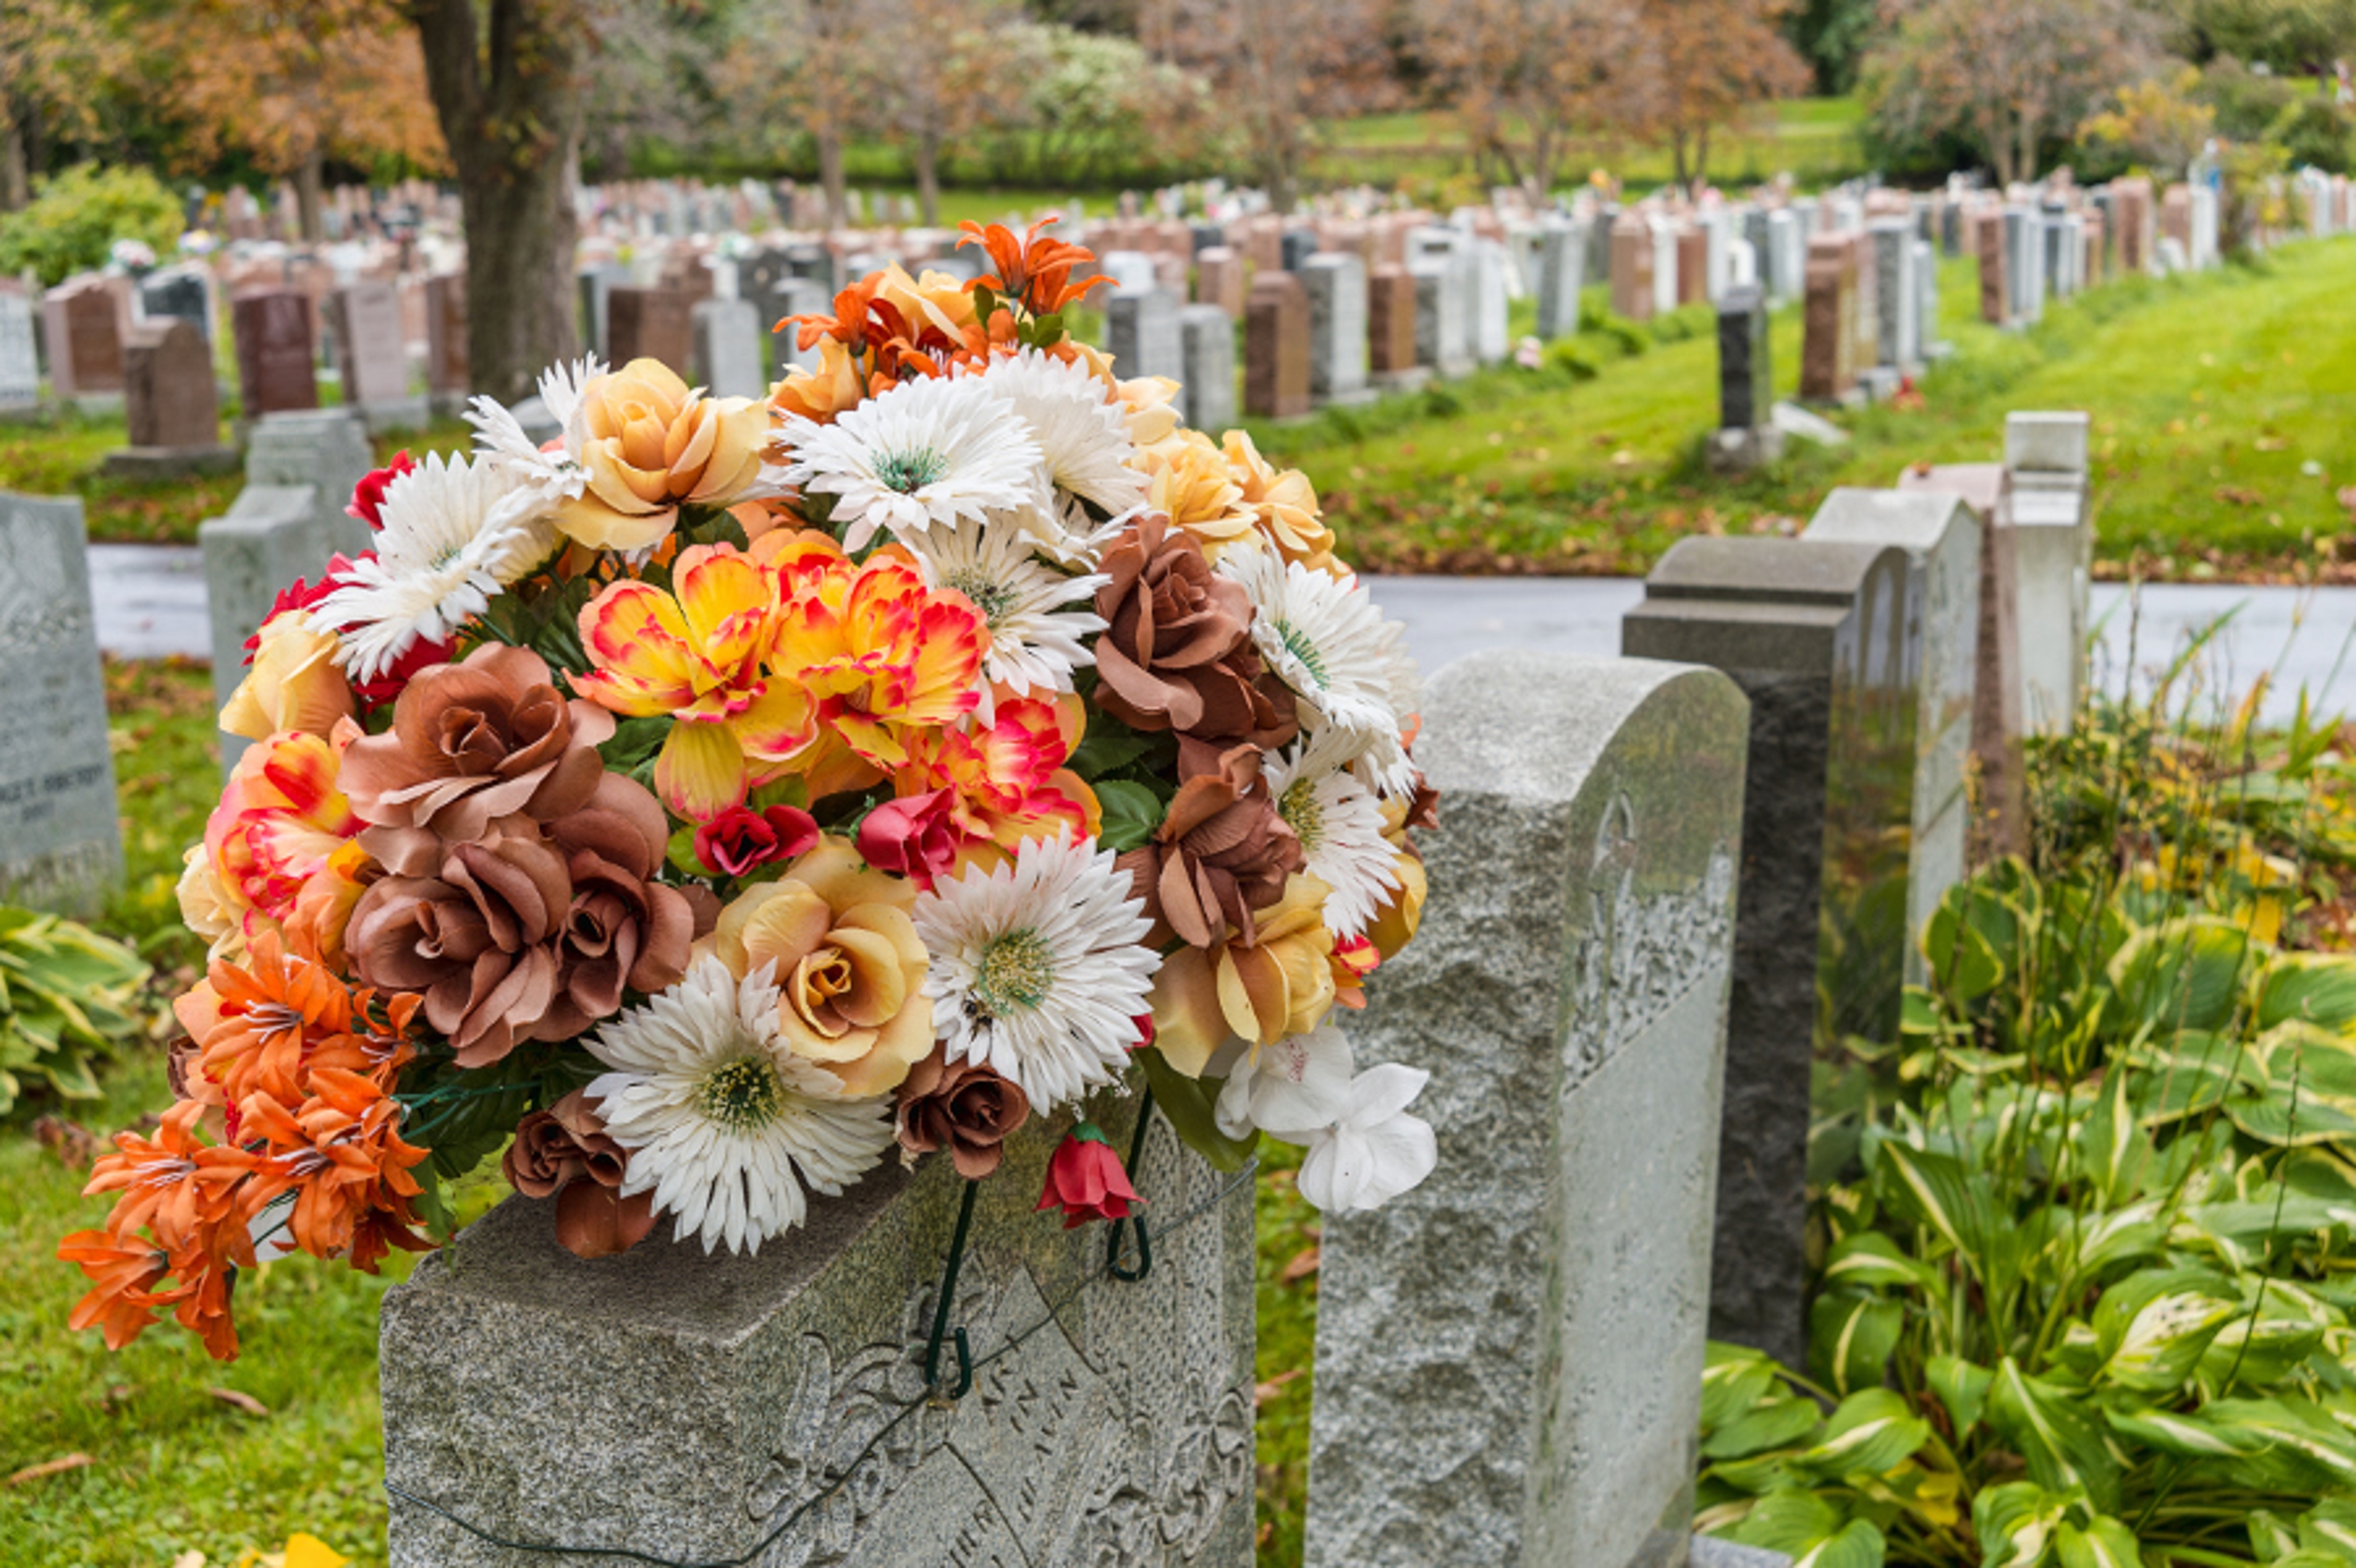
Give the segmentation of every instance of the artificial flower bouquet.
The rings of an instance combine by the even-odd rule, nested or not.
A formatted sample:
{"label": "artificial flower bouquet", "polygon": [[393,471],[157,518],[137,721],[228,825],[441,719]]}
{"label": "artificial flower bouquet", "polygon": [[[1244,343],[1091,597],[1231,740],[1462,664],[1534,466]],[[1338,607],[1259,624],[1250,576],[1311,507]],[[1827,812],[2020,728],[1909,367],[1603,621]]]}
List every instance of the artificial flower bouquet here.
{"label": "artificial flower bouquet", "polygon": [[[208,976],[178,1002],[173,1106],[152,1135],[121,1134],[89,1188],[119,1195],[108,1223],[62,1244],[93,1284],[72,1317],[120,1347],[168,1310],[220,1357],[234,1355],[233,1274],[280,1250],[375,1264],[450,1226],[445,1184],[496,1154],[516,1189],[554,1201],[558,1239],[585,1258],[629,1248],[665,1217],[708,1249],[757,1250],[886,1158],[943,1155],[969,1180],[990,1177],[1014,1129],[1141,1076],[1183,1139],[1233,1169],[1262,1132],[1307,1146],[1299,1189],[1321,1207],[1370,1207],[1421,1180],[1435,1159],[1430,1128],[1405,1112],[1424,1075],[1396,1064],[1359,1073],[1329,1016],[1414,933],[1426,883],[1408,835],[1433,805],[1408,752],[1419,687],[1398,632],[1334,555],[1308,480],[1180,425],[1169,380],[1127,379],[1062,329],[1087,251],[1054,239],[966,226],[995,267],[976,283],[888,269],[795,323],[818,360],[758,400],[706,397],[655,361],[552,370],[539,389],[563,432],[542,447],[490,399],[477,400],[473,456],[395,462],[354,496],[376,548],[283,593],[220,721],[250,740],[181,882],[186,919],[211,946]],[[1040,1207],[1116,1218],[1138,1197],[1117,1157],[1085,1122],[1058,1148]]]}

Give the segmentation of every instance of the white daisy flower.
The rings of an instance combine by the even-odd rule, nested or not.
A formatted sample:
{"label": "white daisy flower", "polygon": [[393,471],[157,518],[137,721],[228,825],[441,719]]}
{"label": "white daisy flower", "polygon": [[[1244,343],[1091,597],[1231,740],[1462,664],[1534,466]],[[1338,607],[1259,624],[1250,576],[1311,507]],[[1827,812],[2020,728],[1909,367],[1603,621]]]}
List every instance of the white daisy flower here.
{"label": "white daisy flower", "polygon": [[1347,768],[1351,761],[1345,734],[1330,729],[1268,757],[1263,775],[1280,815],[1299,838],[1305,854],[1305,871],[1332,889],[1323,910],[1323,922],[1338,940],[1361,936],[1398,885],[1398,850],[1384,836],[1385,820],[1378,797]]}
{"label": "white daisy flower", "polygon": [[568,366],[561,363],[544,371],[537,382],[540,400],[563,432],[562,449],[546,453],[530,437],[514,413],[487,396],[476,396],[465,418],[477,430],[478,458],[506,472],[536,493],[544,507],[581,496],[588,476],[575,456],[586,441],[586,432],[580,424],[582,393],[588,382],[606,372],[605,363],[591,355]]}
{"label": "white daisy flower", "polygon": [[313,607],[310,624],[340,637],[339,658],[356,680],[374,679],[418,642],[441,642],[486,610],[490,601],[540,563],[554,548],[554,538],[534,492],[498,464],[433,455],[391,481],[384,493],[374,551],[355,563],[345,582]]}
{"label": "white daisy flower", "polygon": [[1334,731],[1342,757],[1365,785],[1387,795],[1405,795],[1412,789],[1416,773],[1400,738],[1401,721],[1418,709],[1420,699],[1419,676],[1401,644],[1403,627],[1386,619],[1355,577],[1339,578],[1285,560],[1272,550],[1223,554],[1216,570],[1245,586],[1257,609],[1250,629],[1256,647],[1269,669],[1300,697],[1302,727],[1312,739]]}
{"label": "white daisy flower", "polygon": [[1150,1013],[1149,991],[1162,959],[1142,944],[1152,927],[1112,852],[1066,836],[1053,841],[1025,840],[1011,864],[970,869],[958,880],[941,879],[917,899],[911,914],[932,959],[926,987],[935,1001],[935,1029],[946,1043],[948,1060],[984,1062],[1015,1083],[1042,1112],[1113,1081],[1139,1037],[1135,1019]]}
{"label": "white daisy flower", "polygon": [[852,552],[863,549],[881,528],[911,541],[929,528],[1044,504],[1041,453],[1028,426],[993,389],[978,378],[942,378],[913,379],[855,406],[825,426],[796,414],[786,421],[779,434],[793,454],[784,476],[798,490],[835,495],[833,521],[849,525],[842,542]]}
{"label": "white daisy flower", "polygon": [[909,542],[933,584],[962,592],[983,613],[991,641],[982,667],[980,722],[991,723],[992,684],[1003,684],[1020,694],[1070,691],[1074,671],[1094,662],[1081,638],[1105,629],[1107,623],[1087,607],[1108,578],[1100,575],[1068,576],[1040,562],[1025,532],[995,521],[987,525],[968,522],[950,528],[932,528]]}
{"label": "white daisy flower", "polygon": [[1090,502],[1106,514],[1118,514],[1144,502],[1148,477],[1129,465],[1137,453],[1121,405],[1083,362],[1063,360],[1038,349],[1025,349],[1015,355],[994,359],[981,374],[982,382],[1007,399],[1028,426],[1040,447],[1050,481],[1061,492]]}
{"label": "white daisy flower", "polygon": [[891,1096],[850,1099],[833,1073],[792,1054],[776,1026],[780,994],[769,965],[739,981],[718,956],[698,957],[679,984],[603,1026],[582,1044],[611,1069],[588,1085],[609,1135],[631,1153],[622,1195],[652,1190],[657,1211],[675,1216],[678,1239],[700,1233],[707,1253],[721,1241],[733,1252],[757,1252],[762,1242],[804,1221],[808,1190],[837,1196],[875,1165],[894,1139]]}

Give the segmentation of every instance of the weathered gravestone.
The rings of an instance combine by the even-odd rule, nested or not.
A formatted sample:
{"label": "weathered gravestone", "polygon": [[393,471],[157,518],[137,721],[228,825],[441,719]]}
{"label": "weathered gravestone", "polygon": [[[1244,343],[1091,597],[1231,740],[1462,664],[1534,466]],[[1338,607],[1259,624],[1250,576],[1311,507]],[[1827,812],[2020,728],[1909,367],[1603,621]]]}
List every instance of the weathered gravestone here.
{"label": "weathered gravestone", "polygon": [[1940,283],[1935,252],[1930,240],[1912,241],[1912,275],[1917,295],[1916,318],[1919,357],[1926,362],[1937,362],[1952,356],[1954,347],[1939,337]]}
{"label": "weathered gravestone", "polygon": [[1423,1568],[1442,1563],[1580,1564],[1581,1568],[1662,1568],[1681,1562],[1690,1523],[1745,763],[1745,699],[1721,674],[1669,664],[1498,650],[1461,660],[1432,679],[1417,757],[1441,792],[1439,829],[1421,837],[1431,889],[1419,933],[1348,1029],[1361,1062],[1403,1061],[1434,1073],[1418,1110],[1436,1127],[1440,1162],[1424,1184],[1376,1211],[1324,1216],[1307,1540],[1308,1568]]}
{"label": "weathered gravestone", "polygon": [[127,306],[115,285],[119,280],[85,276],[49,292],[42,301],[52,385],[59,397],[83,400],[120,397],[123,389],[123,338],[129,324]]}
{"label": "weathered gravestone", "polygon": [[[956,1402],[928,1400],[922,1349],[963,1185],[939,1158],[909,1174],[888,1163],[841,1198],[814,1201],[808,1226],[749,1256],[711,1254],[660,1230],[625,1255],[584,1263],[555,1243],[551,1203],[511,1198],[386,1296],[380,1340],[391,1563],[398,1568],[586,1568],[600,1558],[496,1547],[434,1509],[511,1541],[629,1551],[685,1563],[755,1560],[803,1568],[1249,1568],[1253,1556],[1253,1184],[1185,1153],[1158,1121],[1138,1179],[1152,1238],[1151,1271],[1134,1284],[1108,1277],[1103,1227],[1067,1231],[1033,1210],[1055,1136],[1038,1124],[1010,1140],[1005,1166],[981,1187],[949,1321],[969,1337],[973,1385]],[[1136,1101],[1098,1101],[1094,1119],[1124,1148]]]}
{"label": "weathered gravestone", "polygon": [[2001,228],[2005,244],[2008,319],[2017,324],[2033,324],[2042,319],[2046,290],[2043,261],[2042,219],[2037,208],[2012,204],[2002,210]]}
{"label": "weathered gravestone", "polygon": [[1310,377],[1312,401],[1320,404],[1365,402],[1375,395],[1368,383],[1367,358],[1368,338],[1366,274],[1363,259],[1351,252],[1324,252],[1312,255],[1299,272],[1310,306]]}
{"label": "weathered gravestone", "polygon": [[1680,298],[1681,258],[1676,227],[1665,218],[1649,225],[1653,254],[1652,276],[1654,314],[1665,314],[1676,308]]}
{"label": "weathered gravestone", "polygon": [[1300,280],[1288,272],[1269,272],[1256,277],[1248,303],[1246,319],[1245,411],[1253,416],[1284,418],[1304,415],[1311,411],[1308,303]]}
{"label": "weathered gravestone", "polygon": [[1809,243],[1804,302],[1802,364],[1798,391],[1802,400],[1829,403],[1855,402],[1858,365],[1855,248],[1847,236],[1820,236]]}
{"label": "weathered gravestone", "polygon": [[618,367],[640,358],[653,358],[680,374],[690,365],[692,351],[691,299],[685,292],[670,288],[616,286],[606,292],[606,339],[610,361]]}
{"label": "weathered gravestone", "polygon": [[87,560],[87,538],[80,499],[36,497],[0,492],[0,650],[6,651],[9,678],[0,685],[0,901],[86,916],[95,914],[123,870],[116,793]]}
{"label": "weathered gravestone", "polygon": [[1471,285],[1471,325],[1474,359],[1483,365],[1502,362],[1511,351],[1505,248],[1494,240],[1480,240],[1459,257],[1468,269]]}
{"label": "weathered gravestone", "polygon": [[691,313],[694,343],[691,380],[716,397],[762,398],[766,395],[767,384],[763,360],[763,326],[756,305],[745,299],[712,299],[695,304]]}
{"label": "weathered gravestone", "polygon": [[35,414],[40,409],[39,368],[31,303],[18,286],[9,280],[0,280],[0,419]]}
{"label": "weathered gravestone", "polygon": [[356,408],[372,431],[421,428],[430,416],[424,400],[409,396],[408,366],[401,323],[398,293],[389,282],[365,279],[336,289],[328,297],[325,313],[334,336],[346,406]]}
{"label": "weathered gravestone", "polygon": [[317,408],[316,358],[309,304],[300,290],[276,289],[243,293],[231,302],[231,320],[239,370],[242,417],[252,421],[271,413]]}
{"label": "weathered gravestone", "polygon": [[1854,1034],[1882,1044],[1896,1040],[1902,986],[1906,884],[1914,765],[1914,694],[1903,678],[1911,664],[1908,563],[1903,550],[1869,545],[1749,538],[1690,538],[1673,547],[1647,581],[1647,598],[1623,620],[1623,653],[1713,666],[1731,675],[1751,701],[1710,1306],[1710,1336],[1758,1347],[1794,1368],[1806,1365],[1804,1236],[1811,1068],[1818,1047]]}
{"label": "weathered gravestone", "polygon": [[1543,221],[1537,229],[1537,336],[1547,340],[1569,336],[1579,331],[1584,257],[1587,247],[1586,220],[1556,219]]}
{"label": "weathered gravestone", "polygon": [[428,342],[427,376],[428,389],[437,412],[455,413],[465,408],[472,390],[465,276],[459,272],[431,275],[424,282]]}
{"label": "weathered gravestone", "polygon": [[127,448],[108,453],[102,467],[109,475],[155,480],[228,471],[237,464],[236,450],[220,443],[218,394],[210,348],[194,325],[175,316],[134,325],[125,347]]}
{"label": "weathered gravestone", "polygon": [[1194,257],[1195,278],[1193,297],[1196,303],[1218,305],[1233,318],[1240,318],[1246,297],[1245,269],[1240,252],[1223,244],[1196,251]]}
{"label": "weathered gravestone", "polygon": [[1719,307],[1719,381],[1721,406],[1719,427],[1710,439],[1708,453],[1714,473],[1742,473],[1781,455],[1783,436],[1772,422],[1773,400],[1768,313],[1763,290],[1754,283],[1728,289]]}
{"label": "weathered gravestone", "polygon": [[1117,293],[1107,302],[1107,351],[1112,356],[1117,372],[1123,377],[1164,377],[1179,380],[1183,375],[1183,344],[1179,325],[1180,299],[1174,292],[1150,284],[1138,290]]}
{"label": "weathered gravestone", "polygon": [[155,272],[140,281],[139,288],[142,310],[151,323],[166,317],[187,321],[209,345],[212,327],[210,316],[210,293],[205,274],[193,268],[173,268]]}
{"label": "weathered gravestone", "polygon": [[1983,529],[1979,519],[1958,496],[1931,492],[1837,487],[1828,495],[1801,538],[1899,547],[1907,553],[1912,581],[1907,602],[1920,622],[1906,642],[1915,664],[1904,674],[1918,694],[1910,851],[1905,980],[1912,985],[1928,981],[1920,938],[1944,895],[1965,874],[1969,823],[1965,760],[1971,750],[1978,649]]}
{"label": "weathered gravestone", "polygon": [[1612,222],[1610,238],[1612,307],[1615,314],[1633,321],[1649,320],[1654,311],[1655,260],[1652,227],[1639,211],[1629,210],[1622,212]]}
{"label": "weathered gravestone", "polygon": [[605,262],[582,268],[576,275],[583,329],[583,341],[594,354],[612,361],[609,334],[611,295],[614,289],[627,283],[628,271],[616,263]]}
{"label": "weathered gravestone", "polygon": [[1919,311],[1922,298],[1912,275],[1914,238],[1911,222],[1901,219],[1877,219],[1869,229],[1869,252],[1865,263],[1874,268],[1876,280],[1877,338],[1879,364],[1906,375],[1918,374],[1921,368]]}
{"label": "weathered gravestone", "polygon": [[1194,427],[1215,434],[1234,424],[1237,413],[1234,322],[1226,311],[1216,304],[1202,304],[1183,306],[1179,313],[1183,368],[1180,405],[1183,419]]}
{"label": "weathered gravestone", "polygon": [[2074,720],[2085,648],[2094,531],[2087,515],[2088,414],[2082,412],[2013,412],[2006,420],[2006,453],[2020,646],[2020,713],[2029,733],[2054,734],[2066,731]]}
{"label": "weathered gravestone", "polygon": [[1466,276],[1451,254],[1415,258],[1407,267],[1414,282],[1418,366],[1445,379],[1463,375],[1472,368],[1469,296],[1464,285]]}
{"label": "weathered gravestone", "polygon": [[1419,367],[1417,346],[1417,282],[1403,267],[1382,266],[1375,268],[1368,278],[1368,355],[1370,377],[1378,388],[1398,390],[1419,383],[1429,374]]}

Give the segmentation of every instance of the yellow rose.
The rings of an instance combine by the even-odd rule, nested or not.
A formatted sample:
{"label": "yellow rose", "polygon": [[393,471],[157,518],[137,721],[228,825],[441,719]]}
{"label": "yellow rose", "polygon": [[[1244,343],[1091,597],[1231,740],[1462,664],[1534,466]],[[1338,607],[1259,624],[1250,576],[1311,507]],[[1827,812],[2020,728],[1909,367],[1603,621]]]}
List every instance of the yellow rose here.
{"label": "yellow rose", "polygon": [[931,1000],[923,988],[929,957],[907,912],[916,895],[914,883],[866,868],[850,840],[830,835],[777,880],[755,884],[724,909],[712,933],[701,944],[741,976],[769,964],[782,993],[777,1019],[792,1052],[834,1072],[853,1097],[875,1096],[895,1088],[935,1044]]}
{"label": "yellow rose", "polygon": [[830,336],[818,344],[820,359],[818,370],[795,369],[771,389],[770,405],[778,415],[800,415],[823,425],[866,399],[868,388],[846,344]]}
{"label": "yellow rose", "polygon": [[973,298],[961,281],[947,273],[929,271],[914,279],[896,261],[886,267],[877,290],[878,295],[897,309],[912,329],[921,332],[926,322],[954,338],[962,338],[966,330],[977,324]]}
{"label": "yellow rose", "polygon": [[561,505],[556,520],[560,531],[594,549],[636,549],[653,545],[672,530],[680,503],[727,506],[743,497],[758,478],[770,432],[768,409],[755,399],[696,397],[672,369],[643,357],[591,381],[583,391],[579,416],[586,429],[581,450],[573,455],[589,475],[584,495]]}
{"label": "yellow rose", "polygon": [[177,896],[184,922],[188,929],[209,944],[209,959],[236,958],[243,952],[244,941],[241,914],[222,882],[204,843],[193,845],[184,855],[184,871],[177,886]]}
{"label": "yellow rose", "polygon": [[1228,431],[1224,439],[1224,453],[1246,507],[1253,514],[1257,526],[1287,561],[1296,561],[1316,570],[1334,571],[1333,535],[1323,524],[1318,500],[1310,480],[1298,470],[1277,471],[1261,457],[1247,432]]}
{"label": "yellow rose", "polygon": [[1118,382],[1116,389],[1132,442],[1141,447],[1150,447],[1168,438],[1181,424],[1173,402],[1181,389],[1179,381],[1161,377],[1143,377]]}
{"label": "yellow rose", "polygon": [[219,724],[223,731],[260,741],[285,730],[327,736],[339,720],[354,715],[354,699],[348,681],[334,661],[339,645],[333,635],[313,630],[302,613],[281,613],[262,626],[252,668],[220,711]]}
{"label": "yellow rose", "polygon": [[1151,475],[1149,507],[1168,516],[1173,524],[1194,535],[1203,545],[1205,557],[1215,563],[1223,551],[1240,547],[1251,551],[1260,547],[1256,513],[1243,503],[1243,492],[1220,449],[1200,432],[1185,431],[1146,454],[1143,464]]}
{"label": "yellow rose", "polygon": [[1248,947],[1233,939],[1212,950],[1185,947],[1165,958],[1151,994],[1156,1046],[1173,1068],[1188,1077],[1199,1077],[1212,1056],[1232,1036],[1239,1036],[1255,1048],[1316,1028],[1334,1003],[1336,986],[1329,961],[1334,940],[1321,916],[1330,889],[1323,880],[1297,872],[1288,880],[1283,899],[1255,915],[1255,942]]}

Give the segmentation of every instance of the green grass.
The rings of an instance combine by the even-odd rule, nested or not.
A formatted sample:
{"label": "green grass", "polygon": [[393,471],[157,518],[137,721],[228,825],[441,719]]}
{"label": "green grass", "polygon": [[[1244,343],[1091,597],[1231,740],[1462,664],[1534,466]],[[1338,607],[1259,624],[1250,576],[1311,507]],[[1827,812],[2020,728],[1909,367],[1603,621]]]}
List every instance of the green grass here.
{"label": "green grass", "polygon": [[[1540,371],[1507,364],[1417,395],[1252,429],[1264,452],[1312,475],[1350,559],[1379,571],[1642,572],[1685,534],[1772,530],[1804,522],[1831,485],[1889,485],[1910,463],[1992,460],[2000,454],[2004,414],[2016,409],[2084,408],[2094,414],[2094,483],[2102,562],[2114,572],[2138,560],[2160,577],[2265,576],[2311,571],[2351,523],[2334,493],[2356,481],[2356,348],[2343,303],[2356,288],[2356,243],[2296,245],[2260,263],[2191,278],[2123,280],[2052,307],[2035,330],[2009,335],[1977,323],[1972,264],[1945,263],[1941,329],[1958,352],[1923,379],[1922,409],[1880,408],[1842,417],[1853,443],[1829,451],[1794,442],[1783,462],[1736,484],[1700,472],[1700,435],[1716,419],[1716,347],[1706,319],[1690,311],[1644,330],[1615,322],[1558,346]],[[1795,391],[1801,322],[1790,308],[1775,319],[1771,337],[1779,394]]]}

